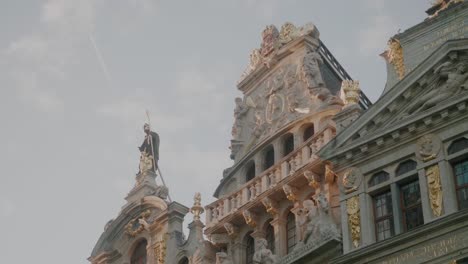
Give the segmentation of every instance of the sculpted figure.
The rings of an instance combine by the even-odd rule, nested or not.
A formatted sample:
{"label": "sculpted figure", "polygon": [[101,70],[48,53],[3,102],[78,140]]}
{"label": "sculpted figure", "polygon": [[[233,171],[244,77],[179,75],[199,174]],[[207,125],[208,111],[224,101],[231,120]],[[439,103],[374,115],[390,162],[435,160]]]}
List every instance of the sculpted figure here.
{"label": "sculpted figure", "polygon": [[277,259],[275,255],[274,256],[271,250],[267,248],[267,242],[265,239],[261,238],[256,241],[256,249],[253,258],[253,263],[260,264],[272,264],[277,263]]}
{"label": "sculpted figure", "polygon": [[343,102],[337,97],[332,95],[329,89],[325,88],[325,84],[320,70],[320,65],[323,61],[319,53],[315,50],[309,49],[303,59],[301,67],[301,79],[306,85],[309,90],[310,95],[311,95],[326,103],[330,105],[334,104],[343,105]]}
{"label": "sculpted figure", "polygon": [[233,263],[230,259],[230,257],[226,254],[228,253],[223,252],[220,252],[216,253],[216,264],[233,264]]}
{"label": "sculpted figure", "polygon": [[[152,168],[155,172],[158,166],[159,154],[159,145],[160,141],[159,136],[156,132],[151,131],[150,128],[149,124],[145,123],[144,126],[145,138],[142,144],[139,148],[140,152],[141,152],[141,156],[150,157],[155,160],[153,166],[152,164]],[[141,169],[139,173],[142,173]],[[141,157],[140,160],[142,159]]]}
{"label": "sculpted figure", "polygon": [[317,218],[317,208],[312,200],[305,200],[303,203],[304,208],[307,212],[307,213],[304,219],[305,231],[304,229],[303,241],[308,242],[310,237],[313,233],[315,231],[315,227],[318,219]]}
{"label": "sculpted figure", "polygon": [[238,97],[236,99],[235,97],[235,102],[236,106],[234,110],[234,123],[232,129],[232,135],[235,140],[238,140],[241,134],[242,125],[241,118],[247,113],[249,109],[247,105],[243,102],[242,98]]}
{"label": "sculpted figure", "polygon": [[315,237],[320,239],[325,237],[328,235],[339,236],[339,232],[332,218],[329,213],[329,206],[328,201],[326,197],[322,192],[316,196],[315,200],[317,205],[317,208],[318,218],[313,225],[312,235]]}
{"label": "sculpted figure", "polygon": [[298,29],[292,23],[288,22],[286,22],[281,28],[279,36],[279,40],[281,45],[287,44],[289,42],[295,39],[300,36],[299,33]]}
{"label": "sculpted figure", "polygon": [[457,93],[461,90],[468,88],[466,82],[468,78],[468,73],[466,69],[466,65],[462,63],[458,64],[455,70],[445,71],[446,68],[450,66],[451,62],[446,62],[435,69],[434,73],[439,75],[439,77],[446,78],[446,82],[441,85],[437,85],[430,91],[422,95],[410,109],[409,111],[410,115],[411,113],[423,111],[433,107],[440,103],[442,101],[451,97]]}

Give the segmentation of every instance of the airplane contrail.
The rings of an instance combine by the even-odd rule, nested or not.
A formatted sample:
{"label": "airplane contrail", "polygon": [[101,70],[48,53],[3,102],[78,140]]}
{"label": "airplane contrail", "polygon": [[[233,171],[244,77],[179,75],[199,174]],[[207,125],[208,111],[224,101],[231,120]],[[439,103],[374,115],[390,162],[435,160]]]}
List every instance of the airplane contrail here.
{"label": "airplane contrail", "polygon": [[89,38],[91,43],[93,47],[100,65],[105,76],[109,84],[111,83],[111,76],[106,63],[105,62],[101,52],[100,51],[96,43],[92,34],[89,34]]}

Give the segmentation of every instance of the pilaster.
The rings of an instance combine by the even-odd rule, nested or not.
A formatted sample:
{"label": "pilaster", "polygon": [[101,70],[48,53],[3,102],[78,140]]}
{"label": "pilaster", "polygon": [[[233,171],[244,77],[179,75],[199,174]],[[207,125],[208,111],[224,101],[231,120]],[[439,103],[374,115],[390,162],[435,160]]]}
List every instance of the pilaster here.
{"label": "pilaster", "polygon": [[443,198],[443,204],[444,208],[443,209],[444,215],[448,215],[454,213],[458,210],[457,198],[455,186],[455,181],[452,168],[447,160],[443,160],[438,163],[439,166]]}
{"label": "pilaster", "polygon": [[278,218],[273,219],[270,223],[273,227],[275,234],[275,254],[279,256],[283,256],[287,254],[287,250],[286,243],[287,239],[286,228],[286,220]]}

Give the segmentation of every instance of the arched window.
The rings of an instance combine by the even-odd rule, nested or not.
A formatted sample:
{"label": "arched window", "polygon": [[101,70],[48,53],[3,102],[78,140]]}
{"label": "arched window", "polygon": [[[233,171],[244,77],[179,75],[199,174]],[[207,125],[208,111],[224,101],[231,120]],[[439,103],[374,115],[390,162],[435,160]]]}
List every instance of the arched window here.
{"label": "arched window", "polygon": [[287,232],[287,252],[288,254],[292,252],[293,251],[296,244],[296,225],[294,213],[290,212],[289,213],[287,216],[286,230]]}
{"label": "arched window", "polygon": [[389,175],[388,173],[384,171],[381,171],[373,175],[369,181],[369,185],[370,187],[384,182],[388,180],[389,179]]}
{"label": "arched window", "polygon": [[399,164],[399,165],[396,171],[396,176],[399,176],[411,171],[415,170],[417,166],[417,164],[415,161],[411,160],[407,160]]}
{"label": "arched window", "polygon": [[289,133],[284,137],[283,146],[284,156],[286,156],[294,150],[294,138],[293,134]]}
{"label": "arched window", "polygon": [[246,248],[246,255],[245,253],[246,260],[245,264],[253,264],[253,258],[255,251],[255,245],[254,238],[251,236],[252,232],[251,232],[247,234],[244,240],[245,240]]}
{"label": "arched window", "polygon": [[246,182],[247,182],[253,179],[254,177],[255,179],[255,163],[252,161],[248,163],[246,171]]}
{"label": "arched window", "polygon": [[304,142],[305,141],[312,137],[313,136],[315,132],[314,129],[314,125],[312,124],[308,125],[304,130],[303,137]]}
{"label": "arched window", "polygon": [[274,150],[273,146],[269,146],[266,150],[265,152],[264,163],[265,167],[263,168],[266,170],[272,166],[273,166],[275,161],[274,158]]}
{"label": "arched window", "polygon": [[448,153],[449,155],[452,154],[459,152],[465,149],[468,149],[468,139],[464,138],[462,138],[454,141],[453,142],[448,149]]}
{"label": "arched window", "polygon": [[140,242],[139,242],[134,251],[131,258],[131,264],[146,264],[147,262],[147,251],[146,253],[147,242],[148,241],[144,240]]}
{"label": "arched window", "polygon": [[265,238],[267,242],[267,248],[271,250],[274,255],[275,251],[275,235],[273,226],[270,223],[272,219],[271,219],[267,221],[265,231]]}
{"label": "arched window", "polygon": [[189,264],[189,261],[187,257],[185,257],[181,259],[178,263],[179,264]]}

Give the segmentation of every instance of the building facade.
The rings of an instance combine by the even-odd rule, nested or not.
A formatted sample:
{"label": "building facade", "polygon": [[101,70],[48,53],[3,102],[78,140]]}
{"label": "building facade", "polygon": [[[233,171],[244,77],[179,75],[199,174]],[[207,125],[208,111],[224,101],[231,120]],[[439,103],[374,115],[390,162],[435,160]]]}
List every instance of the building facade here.
{"label": "building facade", "polygon": [[[279,29],[272,25],[266,27],[261,36],[261,46],[251,52],[249,64],[237,86],[244,96],[235,99],[234,120],[230,150],[233,166],[224,170],[222,180],[214,193],[215,201],[203,207],[198,193],[194,198],[194,204],[190,209],[168,198],[168,189],[155,183],[156,174],[143,166],[119,216],[108,223],[89,259],[92,264],[172,263],[176,264],[231,263],[468,263],[468,42],[468,3],[460,0],[439,0],[427,12],[429,17],[419,24],[391,38],[383,55],[387,63],[387,82],[383,94],[373,105],[360,90],[358,82],[351,79],[321,40],[318,30],[312,23],[299,27],[287,22]],[[183,234],[183,219],[189,211],[193,214],[187,239]],[[205,223],[199,217],[204,211]]]}

